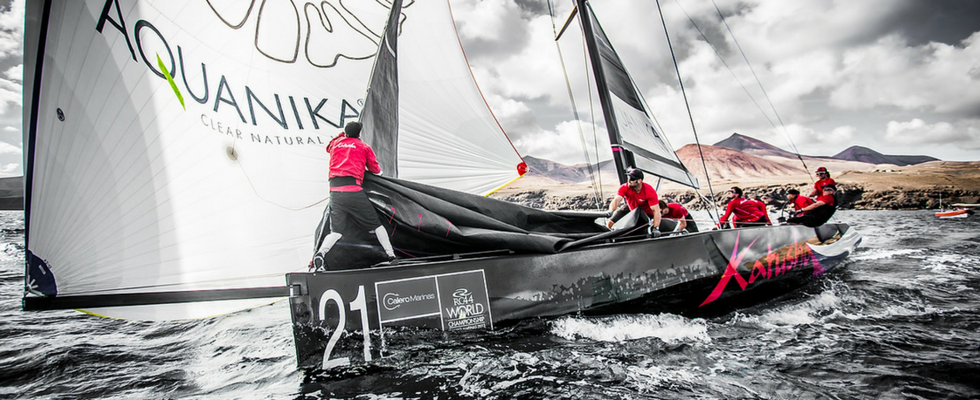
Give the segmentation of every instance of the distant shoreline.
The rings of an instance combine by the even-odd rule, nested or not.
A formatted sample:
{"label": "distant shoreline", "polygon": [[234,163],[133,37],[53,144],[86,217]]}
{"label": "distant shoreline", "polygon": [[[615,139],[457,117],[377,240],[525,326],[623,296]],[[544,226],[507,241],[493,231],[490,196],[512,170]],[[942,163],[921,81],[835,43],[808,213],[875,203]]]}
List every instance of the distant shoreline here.
{"label": "distant shoreline", "polygon": [[[864,171],[847,170],[832,174],[842,192],[844,199],[842,209],[881,210],[901,210],[938,209],[941,202],[944,207],[954,203],[980,203],[980,162],[945,162],[939,161],[912,166]],[[540,175],[529,174],[495,193],[491,197],[543,209],[566,210],[596,210],[595,199],[591,185],[585,184],[562,183]],[[726,179],[711,182],[711,188],[719,200],[731,186],[740,186],[749,197],[759,197],[763,194],[769,194],[778,200],[784,199],[787,189],[796,188],[802,193],[809,193],[812,189],[812,181],[807,175],[792,175],[760,178]],[[710,204],[697,198],[694,190],[674,183],[664,183],[658,191],[663,198],[680,203],[693,210],[711,209]],[[607,206],[619,184],[607,178],[603,186],[602,203]],[[708,185],[702,182],[701,196],[709,197]],[[726,201],[722,200],[718,203],[723,206]]]}

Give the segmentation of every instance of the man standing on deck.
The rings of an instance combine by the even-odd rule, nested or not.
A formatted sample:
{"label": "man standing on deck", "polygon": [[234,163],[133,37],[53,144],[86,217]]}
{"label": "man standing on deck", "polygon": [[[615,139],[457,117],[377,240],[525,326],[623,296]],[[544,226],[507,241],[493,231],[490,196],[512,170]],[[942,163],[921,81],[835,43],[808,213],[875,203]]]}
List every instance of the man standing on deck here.
{"label": "man standing on deck", "polygon": [[661,214],[658,195],[653,187],[643,182],[643,173],[640,169],[631,168],[627,173],[628,182],[622,185],[618,190],[617,194],[611,202],[609,210],[611,216],[607,222],[607,227],[611,228],[620,219],[628,212],[625,210],[619,210],[620,205],[624,199],[630,211],[640,207],[652,220],[652,225],[655,231],[659,230],[661,219]]}
{"label": "man standing on deck", "polygon": [[[346,124],[344,131],[330,141],[326,149],[330,156],[329,173],[330,197],[325,220],[320,223],[319,232],[329,224],[329,234],[318,245],[310,269],[324,269],[324,257],[343,235],[334,227],[358,226],[374,233],[390,261],[396,258],[386,230],[381,224],[376,212],[361,186],[366,170],[379,175],[381,170],[371,147],[359,139],[361,124],[356,121]],[[348,220],[352,221],[355,225],[348,223]]]}

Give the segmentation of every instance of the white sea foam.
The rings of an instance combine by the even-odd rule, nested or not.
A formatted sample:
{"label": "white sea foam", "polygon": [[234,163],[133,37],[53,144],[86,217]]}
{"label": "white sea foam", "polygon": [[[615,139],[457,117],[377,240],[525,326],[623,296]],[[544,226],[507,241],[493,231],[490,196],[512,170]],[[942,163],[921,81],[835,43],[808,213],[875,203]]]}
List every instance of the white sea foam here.
{"label": "white sea foam", "polygon": [[637,366],[628,368],[627,373],[628,380],[638,387],[638,392],[653,392],[660,388],[666,387],[669,388],[686,384],[692,384],[699,381],[699,376],[688,368],[680,368],[672,366],[651,365],[646,367],[641,367]]}
{"label": "white sea foam", "polygon": [[688,342],[697,342],[710,343],[710,338],[707,332],[707,322],[701,319],[690,319],[671,314],[645,315],[625,315],[600,319],[594,318],[570,317],[561,318],[552,323],[551,333],[567,339],[585,338],[598,341],[613,342],[643,338],[654,337],[658,338],[669,344]]}
{"label": "white sea foam", "polygon": [[842,300],[839,294],[832,287],[808,299],[804,302],[790,306],[782,307],[764,312],[760,314],[748,316],[737,312],[731,323],[753,323],[764,329],[783,329],[812,324],[819,323],[829,314],[833,314],[840,308]]}
{"label": "white sea foam", "polygon": [[850,257],[851,262],[869,261],[893,258],[897,256],[907,256],[921,253],[926,249],[896,249],[874,248],[869,249],[864,249],[864,251],[857,252]]}

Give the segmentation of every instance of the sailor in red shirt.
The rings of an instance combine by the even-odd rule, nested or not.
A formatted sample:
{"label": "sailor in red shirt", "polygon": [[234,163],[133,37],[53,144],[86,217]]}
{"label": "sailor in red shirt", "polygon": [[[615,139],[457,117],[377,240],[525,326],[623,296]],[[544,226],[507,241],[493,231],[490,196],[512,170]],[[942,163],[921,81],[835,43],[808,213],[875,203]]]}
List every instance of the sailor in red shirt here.
{"label": "sailor in red shirt", "polygon": [[617,194],[611,202],[609,210],[612,214],[610,218],[607,222],[607,227],[612,228],[615,222],[621,218],[626,214],[625,210],[619,210],[620,205],[624,199],[630,211],[640,207],[652,220],[654,228],[659,229],[661,220],[661,215],[658,195],[653,187],[643,182],[643,171],[634,168],[627,171],[628,182],[622,185],[618,190]]}
{"label": "sailor in red shirt", "polygon": [[677,220],[678,224],[677,230],[686,230],[689,232],[699,232],[698,228],[693,218],[685,207],[677,203],[668,203],[661,199],[659,203],[662,218]]}
{"label": "sailor in red shirt", "polygon": [[755,206],[764,217],[764,221],[766,225],[772,225],[769,215],[767,207],[765,202],[755,199],[747,199],[746,202],[753,206]]}
{"label": "sailor in red shirt", "polygon": [[824,224],[829,220],[836,210],[836,202],[834,196],[836,189],[836,185],[824,185],[822,189],[823,194],[817,198],[815,202],[801,209],[804,214],[787,219],[787,223],[796,224],[801,224],[810,227],[816,227]]}
{"label": "sailor in red shirt", "polygon": [[799,191],[795,189],[789,189],[787,192],[787,199],[789,203],[793,205],[793,210],[796,216],[801,216],[805,213],[802,209],[814,203],[815,201],[809,197],[801,196]]}
{"label": "sailor in red shirt", "polygon": [[[330,141],[326,149],[330,156],[329,171],[330,197],[327,209],[317,229],[314,260],[311,263],[311,269],[324,269],[324,257],[342,236],[340,227],[360,226],[374,233],[391,262],[396,258],[386,230],[382,225],[375,210],[361,186],[366,170],[379,175],[381,170],[371,147],[359,139],[362,124],[355,122],[346,124],[344,132]],[[324,228],[329,228],[329,234],[323,237]],[[356,224],[350,224],[347,220],[351,220]]]}
{"label": "sailor in red shirt", "polygon": [[814,189],[809,195],[810,198],[815,198],[823,194],[822,192],[822,188],[827,185],[836,185],[835,179],[830,178],[829,173],[826,168],[821,166],[816,170],[816,174],[819,179],[814,184]]}
{"label": "sailor in red shirt", "polygon": [[750,226],[762,225],[767,223],[767,219],[765,213],[761,211],[753,204],[749,202],[744,198],[742,189],[738,187],[732,187],[730,191],[728,192],[731,198],[726,208],[726,212],[720,219],[720,224],[724,223],[734,214],[733,226],[736,228]]}

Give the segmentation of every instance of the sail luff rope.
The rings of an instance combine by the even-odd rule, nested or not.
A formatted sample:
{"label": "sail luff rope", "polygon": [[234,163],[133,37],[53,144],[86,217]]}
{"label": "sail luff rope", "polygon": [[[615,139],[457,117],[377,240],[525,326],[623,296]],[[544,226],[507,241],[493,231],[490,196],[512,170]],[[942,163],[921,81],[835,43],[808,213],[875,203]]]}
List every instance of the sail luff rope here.
{"label": "sail luff rope", "polygon": [[[670,40],[660,2],[660,0],[656,0],[665,35],[677,76],[690,122],[705,174],[706,180],[708,184],[709,193],[713,200],[715,197],[713,189],[700,142],[698,136],[689,103],[683,83],[674,51]],[[715,213],[720,216],[718,207],[716,202],[712,201],[711,203],[715,208]],[[709,215],[713,219],[716,217],[711,215],[709,210]]]}
{"label": "sail luff rope", "polygon": [[[559,36],[555,22],[555,15],[551,0],[548,3],[549,13],[551,17],[552,26],[555,39],[554,40],[558,54],[566,84],[566,87],[572,107],[572,111],[576,121],[576,125],[578,129],[583,151],[585,158],[593,190],[593,197],[597,210],[602,210],[600,185],[596,181],[596,174],[593,168],[585,136],[574,98],[567,69],[565,65],[562,51],[559,42]],[[595,167],[598,169],[598,159]]]}
{"label": "sail luff rope", "polygon": [[801,162],[808,176],[812,177],[809,172],[805,162],[786,129],[785,125],[768,95],[755,71],[737,40],[730,26],[718,7],[715,1],[711,0],[713,5],[722,21],[731,35],[732,39],[753,75],[766,99],[773,111],[783,130],[783,132],[797,156]]}

